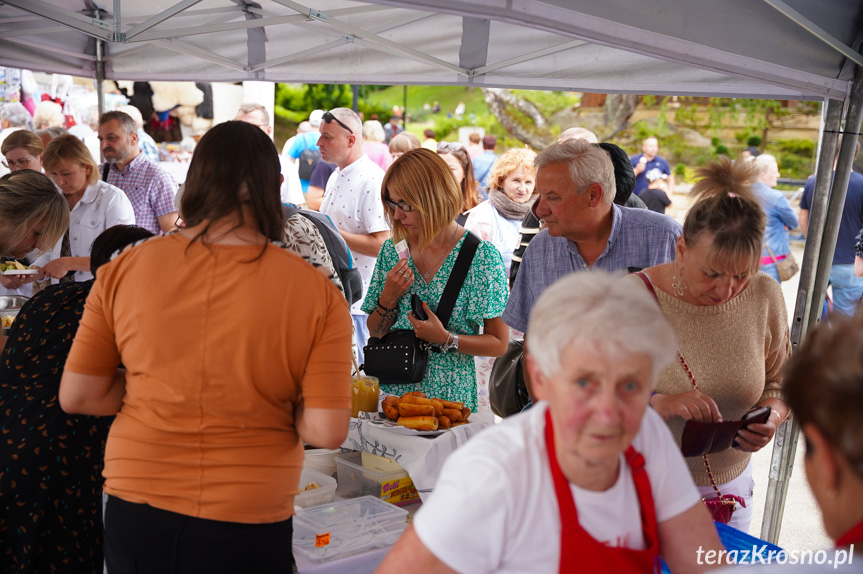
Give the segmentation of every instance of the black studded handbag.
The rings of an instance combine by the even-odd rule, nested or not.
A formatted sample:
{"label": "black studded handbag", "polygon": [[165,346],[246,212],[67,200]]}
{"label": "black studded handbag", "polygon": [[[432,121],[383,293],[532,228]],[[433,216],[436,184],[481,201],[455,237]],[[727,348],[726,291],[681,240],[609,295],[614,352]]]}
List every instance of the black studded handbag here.
{"label": "black studded handbag", "polygon": [[[439,351],[432,344],[417,338],[413,329],[392,330],[381,338],[369,337],[367,345],[363,347],[364,361],[362,368],[366,374],[378,378],[380,384],[396,384],[421,383],[427,370],[429,351]],[[445,328],[447,326],[457,299],[480,240],[473,234],[468,232],[438,304],[436,314]]]}

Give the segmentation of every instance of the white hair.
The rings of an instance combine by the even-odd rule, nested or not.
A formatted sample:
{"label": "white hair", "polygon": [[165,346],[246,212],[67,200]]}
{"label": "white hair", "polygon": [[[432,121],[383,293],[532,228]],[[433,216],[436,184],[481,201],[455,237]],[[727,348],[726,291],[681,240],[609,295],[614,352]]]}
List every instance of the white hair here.
{"label": "white hair", "polygon": [[21,104],[16,102],[14,103],[0,104],[0,119],[9,121],[11,127],[18,127],[27,129],[32,131],[33,127],[32,118],[28,110]]}
{"label": "white hair", "polygon": [[767,154],[761,154],[752,160],[754,164],[757,168],[759,174],[764,174],[769,168],[776,167],[778,170],[778,163],[776,159],[773,155]]}
{"label": "white hair", "polygon": [[385,132],[381,123],[376,120],[368,120],[363,123],[362,133],[364,141],[375,142],[383,142],[385,139]]}
{"label": "white hair", "polygon": [[138,129],[141,129],[143,125],[143,119],[142,115],[140,111],[137,107],[130,105],[125,105],[117,108],[117,112],[118,111],[125,113],[131,117],[135,123]]}
{"label": "white hair", "polygon": [[46,100],[37,104],[33,118],[33,125],[36,130],[52,127],[65,127],[65,123],[66,119],[63,113],[63,107],[55,102]]}
{"label": "white hair", "polygon": [[597,145],[592,144],[582,139],[567,139],[567,140],[553,144],[538,154],[534,163],[537,172],[549,164],[564,163],[568,165],[570,176],[577,193],[583,194],[591,184],[598,183],[603,189],[602,203],[611,204],[616,194],[616,190],[613,164],[607,152]]}
{"label": "white hair", "polygon": [[582,271],[567,275],[545,290],[531,310],[528,329],[529,339],[529,353],[533,356],[542,372],[550,378],[561,371],[561,355],[568,346],[575,345],[614,358],[646,353],[651,359],[652,375],[651,385],[655,385],[658,375],[676,357],[676,344],[673,331],[665,319],[655,299],[641,283],[620,273],[613,274],[603,271]]}
{"label": "white hair", "polygon": [[558,143],[570,139],[581,139],[593,144],[598,144],[599,142],[595,133],[583,127],[573,127],[567,129],[561,133],[558,139]]}

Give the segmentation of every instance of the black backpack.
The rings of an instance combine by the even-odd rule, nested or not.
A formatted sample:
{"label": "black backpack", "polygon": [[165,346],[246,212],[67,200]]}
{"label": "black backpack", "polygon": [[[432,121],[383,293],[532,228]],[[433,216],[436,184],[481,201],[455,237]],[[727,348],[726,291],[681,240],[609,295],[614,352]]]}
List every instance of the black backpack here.
{"label": "black backpack", "polygon": [[311,176],[313,168],[321,159],[321,152],[317,149],[305,149],[300,154],[298,161],[298,172],[300,179],[309,180]]}
{"label": "black backpack", "polygon": [[361,275],[355,266],[350,249],[333,222],[328,216],[315,211],[303,210],[291,205],[283,205],[283,211],[286,219],[297,213],[299,213],[308,219],[316,226],[324,240],[327,250],[331,257],[336,271],[343,285],[346,298],[350,305],[358,301],[363,297],[363,287]]}

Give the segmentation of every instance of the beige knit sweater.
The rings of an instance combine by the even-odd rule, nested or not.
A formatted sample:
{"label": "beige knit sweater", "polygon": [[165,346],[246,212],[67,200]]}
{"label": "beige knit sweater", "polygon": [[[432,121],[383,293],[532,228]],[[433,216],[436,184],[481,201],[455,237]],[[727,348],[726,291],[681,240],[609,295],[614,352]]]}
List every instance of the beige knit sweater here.
{"label": "beige knit sweater", "polygon": [[[708,395],[715,401],[724,420],[738,420],[760,400],[781,397],[780,391],[782,370],[791,353],[787,314],[784,299],[778,282],[763,273],[758,273],[741,293],[726,303],[714,306],[700,306],[689,304],[660,289],[655,288],[663,312],[674,330],[680,351],[693,374],[700,391]],[[727,483],[740,475],[748,464],[751,455],[733,448],[723,452],[709,455],[711,469],[717,484]],[[676,360],[660,374],[656,392],[669,394],[692,391],[693,387],[681,364]],[[696,485],[703,486],[711,485],[701,456],[686,459]],[[678,416],[667,422],[679,445],[685,421]],[[642,289],[644,283],[637,277],[632,277]]]}

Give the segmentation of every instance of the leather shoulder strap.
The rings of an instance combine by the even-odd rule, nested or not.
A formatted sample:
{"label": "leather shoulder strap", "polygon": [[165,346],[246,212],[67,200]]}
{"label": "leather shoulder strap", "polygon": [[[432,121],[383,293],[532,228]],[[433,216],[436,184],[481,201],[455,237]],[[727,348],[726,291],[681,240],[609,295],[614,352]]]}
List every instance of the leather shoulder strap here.
{"label": "leather shoulder strap", "polygon": [[462,246],[440,300],[438,306],[436,314],[445,328],[446,328],[462,286],[476,251],[480,243],[479,238],[469,231],[462,244]]}

